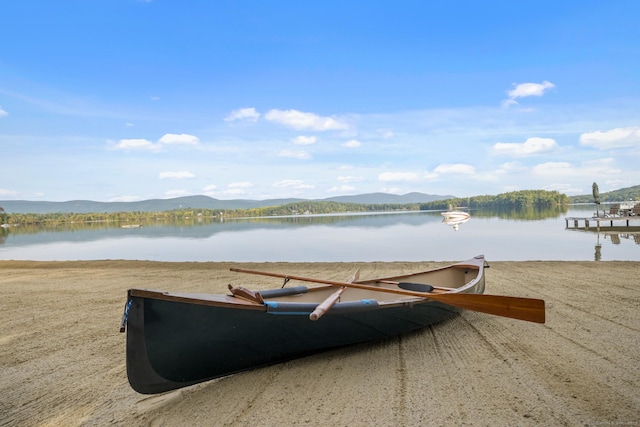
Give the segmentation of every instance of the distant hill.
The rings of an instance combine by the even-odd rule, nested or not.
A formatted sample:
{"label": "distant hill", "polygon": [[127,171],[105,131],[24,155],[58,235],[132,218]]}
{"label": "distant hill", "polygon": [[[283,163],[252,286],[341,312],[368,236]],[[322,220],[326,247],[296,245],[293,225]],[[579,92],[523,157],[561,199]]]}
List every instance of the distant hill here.
{"label": "distant hill", "polygon": [[348,196],[338,196],[320,200],[323,201],[331,201],[343,203],[372,204],[401,204],[424,203],[432,201],[449,199],[456,197],[449,195],[432,195],[414,192],[403,195],[399,195],[383,193],[376,193]]}
{"label": "distant hill", "polygon": [[[78,200],[62,202],[11,200],[0,201],[0,205],[8,214],[15,213],[32,213],[36,214],[55,213],[102,213],[125,212],[158,212],[184,208],[215,209],[227,210],[256,208],[270,206],[276,206],[308,200],[293,198],[282,199],[252,200],[237,199],[233,200],[221,200],[205,196],[188,196],[169,199],[154,199],[132,202],[101,202],[85,200]],[[340,196],[323,199],[317,199],[314,201],[331,201],[343,203],[372,204],[398,204],[421,203],[452,198],[455,196],[432,195],[414,192],[403,195],[398,195],[383,193],[376,193],[347,196]]]}
{"label": "distant hill", "polygon": [[[607,192],[600,193],[600,199],[601,203],[614,202],[619,202],[631,200],[640,201],[640,185],[638,185]],[[592,194],[585,195],[573,196],[570,198],[572,203],[592,203],[594,202]]]}

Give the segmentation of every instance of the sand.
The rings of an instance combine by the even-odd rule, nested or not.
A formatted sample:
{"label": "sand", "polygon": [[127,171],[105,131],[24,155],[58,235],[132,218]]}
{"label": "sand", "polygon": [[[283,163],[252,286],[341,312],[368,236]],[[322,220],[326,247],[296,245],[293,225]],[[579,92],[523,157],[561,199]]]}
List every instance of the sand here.
{"label": "sand", "polygon": [[[487,293],[546,299],[547,324],[536,324],[467,311],[453,319],[416,332],[378,342],[356,345],[154,396],[136,394],[127,383],[125,365],[125,335],[117,332],[128,287],[201,292],[225,293],[227,284],[248,285],[258,289],[280,284],[278,279],[228,272],[229,263],[170,263],[123,261],[58,262],[0,261],[0,426],[98,425],[203,426],[290,426],[392,426],[447,425],[500,426],[556,425],[581,426],[640,425],[640,262],[491,262],[487,274]],[[245,263],[232,265],[343,281],[359,266],[362,278],[409,272],[446,263]]]}

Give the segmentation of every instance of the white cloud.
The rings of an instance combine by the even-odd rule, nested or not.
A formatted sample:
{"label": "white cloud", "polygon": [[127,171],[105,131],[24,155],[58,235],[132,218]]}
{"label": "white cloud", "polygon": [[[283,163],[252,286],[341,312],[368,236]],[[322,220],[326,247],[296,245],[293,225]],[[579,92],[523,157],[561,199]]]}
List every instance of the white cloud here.
{"label": "white cloud", "polygon": [[313,144],[317,142],[317,138],[314,136],[304,136],[300,135],[293,139],[294,144],[301,145],[308,145]]}
{"label": "white cloud", "polygon": [[349,129],[349,125],[342,120],[330,117],[324,117],[311,113],[303,112],[296,110],[282,110],[272,109],[264,115],[266,120],[278,123],[294,129],[301,130],[305,129],[318,131],[337,130],[345,130]]}
{"label": "white cloud", "polygon": [[8,114],[5,110],[4,111],[0,105],[0,117],[4,117],[8,115]]}
{"label": "white cloud", "polygon": [[350,148],[357,148],[361,146],[361,143],[357,140],[353,139],[342,144],[342,146]]}
{"label": "white cloud", "polygon": [[279,157],[283,157],[294,158],[303,160],[310,159],[311,156],[308,152],[304,151],[302,151],[280,150],[277,154]]}
{"label": "white cloud", "polygon": [[203,188],[203,191],[207,193],[214,192],[217,188],[217,186],[213,184],[209,185],[208,185]]}
{"label": "white cloud", "polygon": [[17,196],[19,193],[15,191],[9,190],[4,189],[0,188],[0,196],[4,197],[9,196]]}
{"label": "white cloud", "polygon": [[537,165],[533,167],[532,171],[536,174],[556,177],[559,176],[574,176],[576,172],[570,163],[566,162],[546,162]]}
{"label": "white cloud", "polygon": [[496,143],[493,147],[493,153],[499,155],[507,155],[519,157],[534,156],[543,153],[548,153],[556,150],[558,146],[554,139],[546,138],[533,137],[528,139],[523,143]]}
{"label": "white cloud", "polygon": [[170,190],[164,193],[166,198],[171,198],[187,196],[191,195],[191,193],[186,190],[182,189],[177,189],[179,190]]}
{"label": "white cloud", "polygon": [[162,180],[163,179],[188,179],[195,178],[194,174],[188,171],[169,171],[165,172],[160,173],[158,178]]}
{"label": "white cloud", "polygon": [[533,173],[543,176],[554,178],[564,177],[574,179],[577,177],[582,177],[586,180],[592,180],[593,177],[604,176],[618,176],[622,171],[614,165],[614,159],[610,158],[605,158],[589,161],[577,166],[575,166],[567,162],[549,162],[538,164],[532,168]]}
{"label": "white cloud", "polygon": [[145,139],[121,139],[115,146],[116,149],[125,150],[138,150],[157,151],[160,147],[152,142]]}
{"label": "white cloud", "polygon": [[[479,173],[474,176],[474,179],[478,181],[491,182],[499,182],[509,181],[513,177],[506,177],[506,175],[519,175],[530,171],[527,167],[517,162],[507,162],[483,173]],[[514,190],[504,190],[507,191],[514,191],[518,188],[514,186]]]}
{"label": "white cloud", "polygon": [[231,122],[239,120],[245,120],[255,122],[259,119],[260,115],[255,108],[244,108],[232,111],[223,121]]}
{"label": "white cloud", "polygon": [[223,190],[223,194],[228,195],[232,195],[236,196],[239,195],[243,195],[247,192],[240,188],[231,188],[233,189],[228,189],[224,191]]}
{"label": "white cloud", "polygon": [[288,179],[290,180],[285,180],[279,181],[273,184],[274,187],[284,188],[303,189],[312,189],[315,187],[314,186],[310,184],[306,184],[304,181],[300,180],[294,180]]}
{"label": "white cloud", "polygon": [[621,172],[618,167],[615,167],[616,159],[610,157],[608,158],[602,158],[588,161],[583,163],[583,166],[589,170],[598,172],[603,173],[619,173]]}
{"label": "white cloud", "polygon": [[589,146],[603,150],[635,146],[640,145],[640,127],[628,127],[626,128],[617,128],[602,132],[599,131],[584,133],[580,136],[580,144],[584,146]]}
{"label": "white cloud", "polygon": [[556,86],[550,82],[545,80],[542,84],[532,83],[524,83],[515,85],[515,88],[508,92],[508,96],[511,98],[525,97],[532,96],[542,96],[546,90],[547,90],[552,88]]}
{"label": "white cloud", "polygon": [[248,188],[253,187],[254,184],[253,183],[244,181],[246,182],[236,182],[228,184],[227,188]]}
{"label": "white cloud", "polygon": [[384,193],[397,194],[404,194],[408,192],[406,191],[405,190],[405,189],[398,187],[384,187],[379,190],[380,191]]}
{"label": "white cloud", "polygon": [[341,186],[335,186],[328,189],[326,191],[330,193],[341,193],[352,192],[356,190],[356,188],[352,186],[347,185],[343,185]]}
{"label": "white cloud", "polygon": [[170,144],[178,145],[197,145],[199,142],[199,138],[195,136],[187,134],[164,134],[158,142],[162,144],[172,145]]}
{"label": "white cloud", "polygon": [[574,186],[570,184],[562,183],[553,183],[543,187],[542,189],[548,191],[557,191],[561,193],[569,194],[573,193],[578,194],[585,191],[581,189]]}
{"label": "white cloud", "polygon": [[160,97],[156,96],[151,96],[150,99],[155,102],[160,100]]}
{"label": "white cloud", "polygon": [[500,173],[517,173],[524,172],[528,170],[526,167],[521,164],[517,162],[505,162],[507,163],[503,163],[498,169],[497,172]]}
{"label": "white cloud", "polygon": [[393,131],[389,129],[378,129],[376,132],[378,135],[385,139],[389,139],[393,137],[394,135]]}
{"label": "white cloud", "polygon": [[434,169],[434,172],[438,174],[464,174],[469,175],[475,173],[475,169],[473,166],[466,164],[441,164]]}
{"label": "white cloud", "polygon": [[120,139],[113,147],[112,149],[130,151],[136,150],[143,151],[159,151],[163,150],[165,146],[172,145],[199,145],[199,138],[195,136],[186,134],[164,134],[157,143],[155,143],[146,139]]}
{"label": "white cloud", "polygon": [[417,181],[421,179],[421,175],[417,173],[407,172],[384,172],[379,175],[378,178],[379,181],[387,182],[392,181]]}
{"label": "white cloud", "polygon": [[552,83],[546,80],[541,83],[528,83],[514,84],[514,88],[507,93],[508,98],[502,101],[503,107],[507,107],[511,105],[517,104],[516,98],[521,98],[533,96],[541,96],[548,90],[556,86]]}
{"label": "white cloud", "polygon": [[352,182],[356,182],[363,181],[364,178],[362,177],[350,176],[339,176],[337,179],[338,181],[346,183]]}

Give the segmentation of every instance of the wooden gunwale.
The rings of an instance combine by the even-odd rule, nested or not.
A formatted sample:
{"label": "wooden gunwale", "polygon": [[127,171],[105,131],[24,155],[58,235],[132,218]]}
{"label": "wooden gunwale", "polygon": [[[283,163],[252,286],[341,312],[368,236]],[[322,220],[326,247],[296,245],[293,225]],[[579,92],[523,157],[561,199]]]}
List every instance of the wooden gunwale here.
{"label": "wooden gunwale", "polygon": [[[204,294],[173,292],[149,289],[131,288],[128,292],[130,297],[137,297],[209,306],[242,309],[260,311],[266,311],[266,305],[227,294]],[[365,284],[390,289],[380,285],[387,281],[398,281],[409,280],[413,277],[435,273],[453,269],[469,269],[478,270],[476,277],[458,288],[450,288],[450,290],[436,290],[435,294],[460,293],[472,288],[484,277],[484,257],[475,257],[476,263],[463,262],[420,272],[410,274],[355,281],[356,284]],[[428,292],[423,296],[415,296],[398,294],[396,299],[389,299],[391,294],[381,294],[380,306],[396,306],[432,302],[428,298]],[[335,286],[327,285],[308,287],[308,293],[335,291]],[[273,300],[280,300],[276,296]],[[319,299],[318,304],[323,301]]]}

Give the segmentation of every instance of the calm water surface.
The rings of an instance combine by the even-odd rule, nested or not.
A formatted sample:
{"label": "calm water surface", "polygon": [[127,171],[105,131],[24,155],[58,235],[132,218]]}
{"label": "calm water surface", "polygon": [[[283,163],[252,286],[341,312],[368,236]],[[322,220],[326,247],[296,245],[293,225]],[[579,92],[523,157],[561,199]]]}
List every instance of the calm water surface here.
{"label": "calm water surface", "polygon": [[482,253],[490,261],[551,260],[640,260],[640,228],[615,233],[565,229],[565,217],[592,215],[594,208],[586,206],[560,211],[517,211],[501,212],[471,211],[471,218],[456,229],[442,222],[440,212],[420,212],[366,215],[313,216],[249,219],[208,222],[200,220],[188,225],[168,224],[146,224],[140,228],[123,228],[112,225],[68,226],[45,230],[0,229],[0,260],[80,260],[115,259],[171,261],[296,262],[334,262],[409,261],[449,261],[466,259]]}

